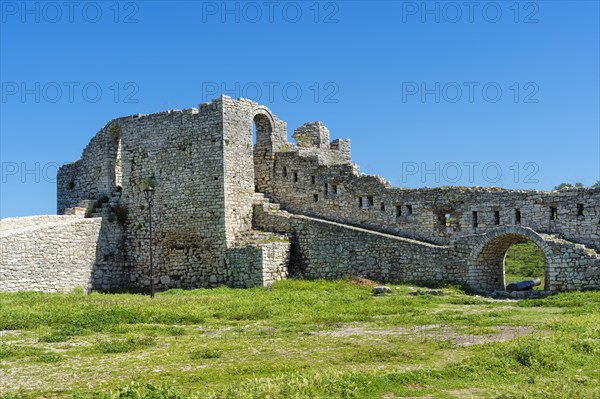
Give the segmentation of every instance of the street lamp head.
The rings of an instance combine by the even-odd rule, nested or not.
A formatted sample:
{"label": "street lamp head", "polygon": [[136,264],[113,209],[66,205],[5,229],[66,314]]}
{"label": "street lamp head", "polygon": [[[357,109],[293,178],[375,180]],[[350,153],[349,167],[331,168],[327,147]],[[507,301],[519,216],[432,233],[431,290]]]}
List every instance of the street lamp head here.
{"label": "street lamp head", "polygon": [[155,189],[151,186],[148,186],[147,188],[143,190],[146,201],[150,204],[153,202],[154,190]]}

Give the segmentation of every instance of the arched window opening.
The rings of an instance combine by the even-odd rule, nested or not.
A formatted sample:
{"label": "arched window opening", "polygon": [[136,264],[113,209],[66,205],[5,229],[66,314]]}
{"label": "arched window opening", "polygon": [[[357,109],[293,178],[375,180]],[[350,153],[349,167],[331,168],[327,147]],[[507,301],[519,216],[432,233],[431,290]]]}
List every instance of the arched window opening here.
{"label": "arched window opening", "polygon": [[272,149],[272,126],[269,118],[263,114],[258,114],[253,117],[252,125],[253,155],[254,169],[255,191],[258,192],[264,192],[269,183],[271,168],[270,161]]}

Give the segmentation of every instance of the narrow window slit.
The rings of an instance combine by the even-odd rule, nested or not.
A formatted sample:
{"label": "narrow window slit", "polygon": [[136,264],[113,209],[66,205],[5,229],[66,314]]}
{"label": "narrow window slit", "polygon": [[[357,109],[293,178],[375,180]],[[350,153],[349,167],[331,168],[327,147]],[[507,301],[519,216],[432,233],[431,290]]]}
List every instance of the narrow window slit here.
{"label": "narrow window slit", "polygon": [[548,209],[550,209],[550,221],[556,221],[558,217],[557,207],[553,206],[552,206]]}

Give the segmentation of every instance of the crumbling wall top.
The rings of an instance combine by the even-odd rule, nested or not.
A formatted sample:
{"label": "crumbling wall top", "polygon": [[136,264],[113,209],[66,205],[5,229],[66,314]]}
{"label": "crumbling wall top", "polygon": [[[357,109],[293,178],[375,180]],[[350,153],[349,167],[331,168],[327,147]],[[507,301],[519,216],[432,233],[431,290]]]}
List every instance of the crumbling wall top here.
{"label": "crumbling wall top", "polygon": [[297,142],[299,147],[329,148],[330,144],[330,132],[321,121],[314,122],[308,122],[297,128],[291,137]]}

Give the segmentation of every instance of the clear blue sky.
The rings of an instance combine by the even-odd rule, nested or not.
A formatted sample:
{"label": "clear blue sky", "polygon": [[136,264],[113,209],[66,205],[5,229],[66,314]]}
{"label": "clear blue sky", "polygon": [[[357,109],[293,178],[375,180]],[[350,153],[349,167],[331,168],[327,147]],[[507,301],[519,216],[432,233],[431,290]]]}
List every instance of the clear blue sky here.
{"label": "clear blue sky", "polygon": [[0,217],[56,213],[55,173],[57,165],[78,159],[91,137],[113,117],[193,107],[224,92],[232,97],[247,96],[267,106],[288,123],[288,134],[305,121],[321,120],[330,128],[332,138],[351,138],[354,159],[365,173],[381,175],[397,186],[416,187],[460,184],[548,190],[562,181],[592,184],[600,179],[599,72],[599,6],[597,1],[477,2],[470,7],[461,2],[228,2],[171,2],[149,1],[125,2],[41,2],[1,1],[1,147],[2,169]]}

